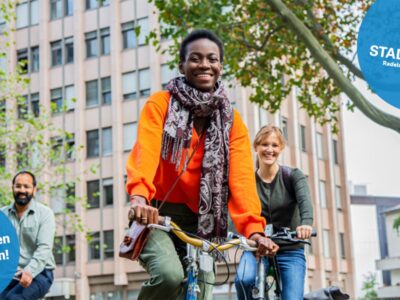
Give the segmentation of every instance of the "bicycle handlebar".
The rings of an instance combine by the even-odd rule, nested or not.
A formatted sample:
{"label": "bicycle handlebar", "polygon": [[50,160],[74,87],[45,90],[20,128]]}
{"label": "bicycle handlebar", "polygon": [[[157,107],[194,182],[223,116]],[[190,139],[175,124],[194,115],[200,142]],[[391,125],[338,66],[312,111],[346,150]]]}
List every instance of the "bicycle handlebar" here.
{"label": "bicycle handlebar", "polygon": [[[146,226],[150,228],[154,228],[168,232],[172,231],[176,236],[184,242],[192,245],[196,247],[201,248],[206,251],[211,251],[216,249],[220,251],[224,251],[237,246],[244,250],[251,251],[257,251],[257,242],[241,237],[228,240],[226,243],[220,245],[206,240],[192,237],[186,234],[177,224],[172,221],[170,217],[159,216],[158,220],[158,224],[150,224]],[[231,235],[228,239],[233,237]]]}
{"label": "bicycle handlebar", "polygon": [[[275,242],[280,241],[285,241],[290,242],[294,244],[301,243],[310,245],[310,242],[306,240],[297,239],[297,233],[294,229],[293,231],[289,230],[290,229],[286,227],[282,227],[276,232],[270,235],[267,234],[268,237]],[[317,235],[317,231],[313,228],[312,230],[311,237],[316,237]]]}

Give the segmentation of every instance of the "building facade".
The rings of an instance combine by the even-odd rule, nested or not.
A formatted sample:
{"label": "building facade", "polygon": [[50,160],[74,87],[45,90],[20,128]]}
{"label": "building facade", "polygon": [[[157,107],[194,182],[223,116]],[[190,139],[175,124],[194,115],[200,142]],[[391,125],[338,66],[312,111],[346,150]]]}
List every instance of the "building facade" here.
{"label": "building facade", "polygon": [[[55,252],[58,265],[55,274],[56,280],[48,297],[52,299],[136,299],[140,285],[147,276],[139,264],[119,258],[117,250],[127,227],[127,214],[129,206],[124,189],[125,173],[125,162],[135,139],[138,115],[147,96],[163,87],[178,72],[170,70],[166,64],[169,58],[158,53],[154,48],[145,44],[145,36],[149,29],[157,28],[158,22],[154,7],[145,0],[119,0],[99,2],[95,0],[22,0],[17,7],[16,32],[10,32],[16,43],[9,47],[8,68],[13,69],[19,60],[28,59],[27,74],[31,81],[28,89],[24,92],[29,105],[33,109],[40,103],[49,110],[53,108],[53,121],[59,127],[73,133],[70,144],[85,146],[66,165],[71,171],[67,180],[72,180],[79,176],[80,180],[75,183],[75,195],[87,199],[87,206],[78,201],[73,207],[92,237],[88,240],[85,234],[64,225],[69,222],[63,214],[57,214],[58,222]],[[338,285],[353,295],[353,256],[351,244],[350,210],[345,167],[345,152],[341,126],[339,135],[332,135],[330,127],[317,125],[298,105],[294,89],[278,113],[272,115],[247,101],[251,92],[238,86],[229,90],[229,95],[248,127],[252,139],[260,127],[268,122],[280,125],[288,141],[282,160],[284,164],[300,167],[308,177],[314,205],[315,223],[319,236],[312,241],[312,247],[307,249],[308,270],[306,291],[330,285]],[[232,275],[226,285],[215,289],[215,299],[233,299],[235,294]],[[46,201],[58,213],[66,206],[64,199],[56,196]],[[223,279],[227,269],[222,265],[218,270],[218,278]],[[135,28],[141,25],[140,35],[136,36]],[[94,165],[98,167],[96,173],[88,172]],[[69,252],[60,251],[67,246]]]}

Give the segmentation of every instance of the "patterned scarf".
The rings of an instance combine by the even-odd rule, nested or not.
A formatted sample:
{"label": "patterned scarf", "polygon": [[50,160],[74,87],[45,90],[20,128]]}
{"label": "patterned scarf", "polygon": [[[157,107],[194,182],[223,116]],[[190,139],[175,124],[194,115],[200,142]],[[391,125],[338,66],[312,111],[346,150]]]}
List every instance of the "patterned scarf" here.
{"label": "patterned scarf", "polygon": [[229,136],[233,120],[233,110],[226,95],[222,82],[218,81],[213,93],[204,93],[190,86],[183,77],[177,77],[168,83],[167,88],[172,94],[164,127],[162,143],[162,158],[176,165],[177,171],[183,158],[185,170],[188,159],[188,152],[191,142],[194,117],[209,117],[210,121],[206,133],[200,185],[200,197],[198,223],[198,235],[209,240],[218,241],[225,239],[227,235],[227,201],[228,197],[229,147]]}

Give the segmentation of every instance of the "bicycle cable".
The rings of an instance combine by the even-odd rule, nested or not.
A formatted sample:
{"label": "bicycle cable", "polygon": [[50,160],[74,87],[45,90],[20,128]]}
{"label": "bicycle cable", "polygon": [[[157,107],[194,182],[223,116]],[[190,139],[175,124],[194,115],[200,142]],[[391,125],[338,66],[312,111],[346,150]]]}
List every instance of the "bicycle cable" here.
{"label": "bicycle cable", "polygon": [[206,251],[209,253],[213,252],[214,251],[218,252],[217,254],[222,258],[225,265],[227,269],[227,276],[225,280],[223,282],[219,283],[214,282],[214,283],[209,282],[199,279],[197,280],[200,282],[214,286],[221,286],[227,283],[229,279],[230,275],[229,265],[227,260],[224,255],[222,251],[221,251],[215,246],[207,240],[195,234],[188,232],[185,231],[181,229],[176,229],[174,228],[173,230],[182,232],[189,236],[196,238],[205,242],[212,248],[210,251]]}

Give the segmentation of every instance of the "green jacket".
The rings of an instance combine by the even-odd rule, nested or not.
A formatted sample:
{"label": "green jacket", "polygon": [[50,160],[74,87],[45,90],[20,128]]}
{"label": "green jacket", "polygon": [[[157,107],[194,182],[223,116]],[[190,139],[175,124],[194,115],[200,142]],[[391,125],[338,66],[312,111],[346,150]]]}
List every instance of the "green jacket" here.
{"label": "green jacket", "polygon": [[[271,183],[264,183],[256,171],[256,179],[257,189],[262,205],[262,215],[267,220],[267,224],[272,224],[278,227],[288,227],[292,230],[295,230],[297,226],[304,225],[308,225],[312,226],[313,222],[313,210],[309,187],[307,181],[307,179],[302,171],[296,168],[292,169],[290,176],[291,182],[294,188],[295,197],[292,197],[285,187],[281,169],[281,167]],[[292,245],[289,246],[279,243],[281,250],[295,249],[302,248],[302,244]]]}

